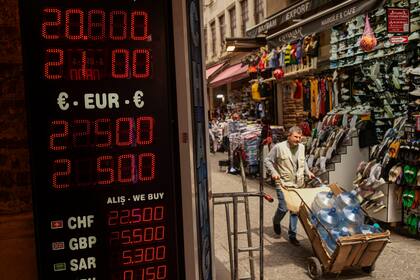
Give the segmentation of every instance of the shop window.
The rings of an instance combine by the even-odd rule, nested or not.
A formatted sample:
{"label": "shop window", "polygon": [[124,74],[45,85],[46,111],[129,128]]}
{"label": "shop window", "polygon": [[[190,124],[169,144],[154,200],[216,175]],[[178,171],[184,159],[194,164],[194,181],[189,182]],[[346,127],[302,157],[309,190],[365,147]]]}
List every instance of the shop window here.
{"label": "shop window", "polygon": [[230,26],[230,35],[231,37],[235,37],[236,21],[236,11],[235,7],[234,7],[229,10]]}
{"label": "shop window", "polygon": [[255,14],[254,12],[255,19],[255,23],[257,24],[263,21],[264,17],[264,7],[263,0],[255,0]]}
{"label": "shop window", "polygon": [[241,5],[241,9],[242,25],[241,23],[242,36],[244,36],[246,31],[246,26],[249,18],[248,17],[248,2],[247,0],[243,0],[240,4]]}
{"label": "shop window", "polygon": [[204,33],[203,37],[204,35],[204,45],[205,57],[207,60],[208,56],[208,39],[207,28],[204,28],[203,35]]}
{"label": "shop window", "polygon": [[224,50],[225,44],[226,31],[225,22],[225,16],[223,15],[222,14],[219,18],[220,37],[220,45],[222,50]]}
{"label": "shop window", "polygon": [[212,56],[215,56],[216,54],[216,28],[214,20],[211,24],[210,22],[211,39],[211,42]]}

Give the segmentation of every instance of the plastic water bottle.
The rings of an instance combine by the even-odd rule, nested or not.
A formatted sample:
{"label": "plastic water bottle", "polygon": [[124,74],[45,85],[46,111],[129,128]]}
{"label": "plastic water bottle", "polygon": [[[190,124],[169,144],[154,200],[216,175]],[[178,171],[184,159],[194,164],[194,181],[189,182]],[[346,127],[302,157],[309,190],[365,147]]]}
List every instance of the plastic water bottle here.
{"label": "plastic water bottle", "polygon": [[359,226],[359,230],[358,232],[362,234],[366,234],[381,233],[382,231],[382,230],[378,224],[376,223],[373,225],[364,224]]}
{"label": "plastic water bottle", "polygon": [[340,217],[336,210],[334,207],[329,209],[325,208],[318,211],[318,218],[323,225],[328,229],[331,229],[337,226],[340,222]]}
{"label": "plastic water bottle", "polygon": [[329,236],[329,240],[326,241],[326,243],[330,250],[333,252],[335,251],[337,244],[337,242],[338,238],[343,237],[350,236],[350,234],[349,230],[345,227],[338,227],[331,229],[331,236]]}
{"label": "plastic water bottle", "polygon": [[363,224],[364,225],[360,225],[359,228],[358,233],[365,234],[371,234],[375,232],[375,227],[374,229],[373,225]]}
{"label": "plastic water bottle", "polygon": [[326,246],[325,246],[329,253],[331,254],[335,249],[336,245],[334,239],[332,238],[331,237],[327,230],[321,225],[318,225],[317,228],[318,231],[322,241],[324,242]]}
{"label": "plastic water bottle", "polygon": [[314,213],[318,213],[319,210],[326,208],[331,208],[335,207],[335,202],[336,200],[334,196],[333,192],[318,192],[311,206],[312,210]]}
{"label": "plastic water bottle", "polygon": [[359,206],[359,202],[357,199],[357,194],[355,190],[354,190],[350,192],[344,192],[338,195],[336,201],[336,207],[340,209],[343,209],[348,206],[353,206],[351,207]]}
{"label": "plastic water bottle", "polygon": [[345,206],[342,212],[343,213],[342,217],[341,226],[347,227],[352,234],[359,232],[360,229],[359,229],[362,224],[363,226],[364,219],[365,217],[359,206]]}

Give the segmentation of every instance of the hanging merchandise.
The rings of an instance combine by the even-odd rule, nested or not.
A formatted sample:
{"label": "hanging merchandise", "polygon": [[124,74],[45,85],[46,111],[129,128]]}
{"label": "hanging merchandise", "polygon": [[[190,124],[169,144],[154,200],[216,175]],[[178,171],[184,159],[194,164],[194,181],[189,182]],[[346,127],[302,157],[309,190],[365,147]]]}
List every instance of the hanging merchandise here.
{"label": "hanging merchandise", "polygon": [[284,77],[284,72],[282,68],[277,68],[279,69],[274,70],[273,74],[276,79],[279,80]]}
{"label": "hanging merchandise", "polygon": [[259,84],[258,82],[254,82],[251,87],[251,91],[252,97],[253,100],[258,102],[261,101],[261,95],[259,89]]}
{"label": "hanging merchandise", "polygon": [[368,15],[366,15],[365,20],[365,25],[363,35],[360,41],[360,48],[366,52],[372,51],[376,46],[377,44],[377,40],[369,22],[369,18]]}

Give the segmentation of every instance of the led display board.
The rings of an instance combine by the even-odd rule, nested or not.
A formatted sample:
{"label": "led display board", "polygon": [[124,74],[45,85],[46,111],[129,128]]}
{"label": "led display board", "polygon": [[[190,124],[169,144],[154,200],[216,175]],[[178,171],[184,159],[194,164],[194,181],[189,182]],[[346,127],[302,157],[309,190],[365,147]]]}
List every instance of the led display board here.
{"label": "led display board", "polygon": [[124,280],[184,279],[184,270],[179,170],[178,137],[175,107],[176,101],[172,30],[170,1],[132,0],[76,0],[70,1],[50,0],[28,1],[20,0],[20,11],[24,60],[25,84],[31,157],[31,166],[39,275],[39,279],[101,279]]}

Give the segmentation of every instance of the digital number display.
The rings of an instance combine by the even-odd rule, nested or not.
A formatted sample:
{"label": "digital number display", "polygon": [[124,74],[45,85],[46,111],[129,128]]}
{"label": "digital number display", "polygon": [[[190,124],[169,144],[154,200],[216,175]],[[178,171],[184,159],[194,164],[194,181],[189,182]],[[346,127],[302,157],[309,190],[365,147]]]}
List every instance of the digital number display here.
{"label": "digital number display", "polygon": [[46,0],[29,2],[21,0],[20,5],[29,134],[31,145],[31,168],[33,189],[34,215],[37,237],[39,279],[96,279],[124,280],[185,279],[183,252],[177,121],[171,5],[170,1],[130,0],[80,0],[68,1]]}

